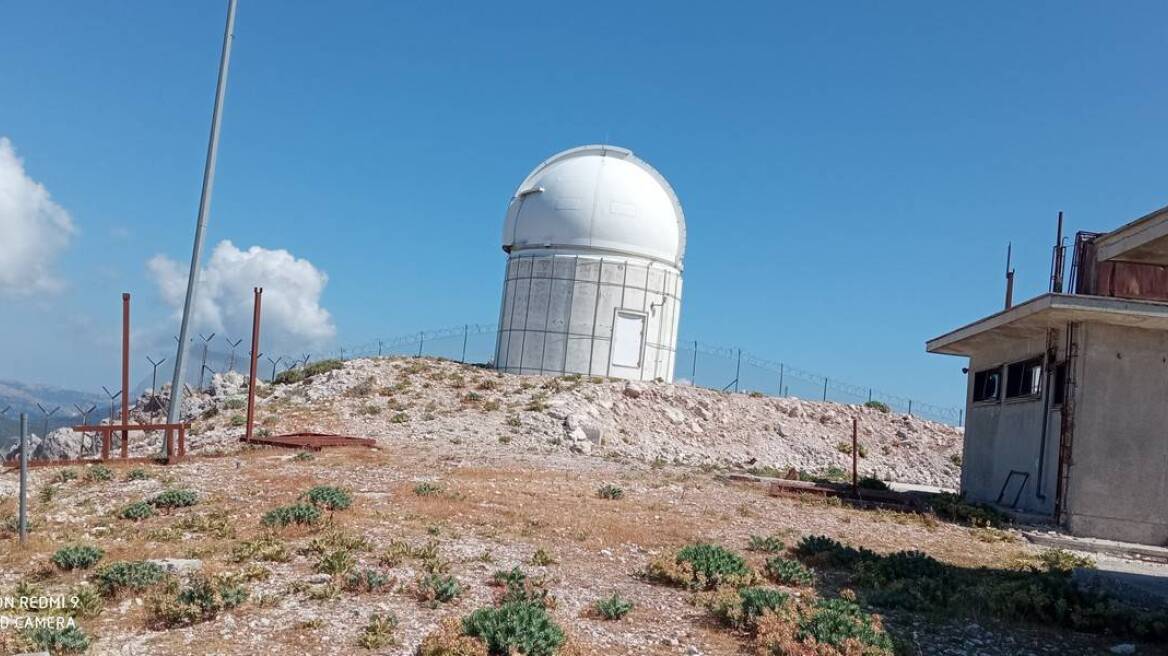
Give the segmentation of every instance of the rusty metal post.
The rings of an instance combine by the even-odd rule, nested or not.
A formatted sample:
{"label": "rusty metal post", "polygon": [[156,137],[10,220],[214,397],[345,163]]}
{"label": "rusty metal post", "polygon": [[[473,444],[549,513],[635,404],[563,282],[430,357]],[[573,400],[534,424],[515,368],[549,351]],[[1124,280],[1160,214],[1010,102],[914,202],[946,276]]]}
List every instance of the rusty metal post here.
{"label": "rusty metal post", "polygon": [[253,318],[252,334],[250,358],[250,366],[245,437],[245,441],[250,441],[253,436],[254,421],[255,389],[257,381],[257,364],[259,353],[259,336],[261,316],[262,288],[256,287],[254,291]]}
{"label": "rusty metal post", "polygon": [[853,495],[858,494],[858,418],[853,417],[852,445],[852,491]]}
{"label": "rusty metal post", "polygon": [[[130,361],[130,301],[131,295],[127,293],[122,293],[122,374],[121,397],[121,422],[124,427],[129,424],[129,399]],[[122,444],[122,458],[128,457],[128,430],[123,430],[121,434]]]}
{"label": "rusty metal post", "polygon": [[105,461],[109,459],[112,437],[111,439],[112,429],[107,428],[101,431],[102,443],[101,456],[101,460]]}

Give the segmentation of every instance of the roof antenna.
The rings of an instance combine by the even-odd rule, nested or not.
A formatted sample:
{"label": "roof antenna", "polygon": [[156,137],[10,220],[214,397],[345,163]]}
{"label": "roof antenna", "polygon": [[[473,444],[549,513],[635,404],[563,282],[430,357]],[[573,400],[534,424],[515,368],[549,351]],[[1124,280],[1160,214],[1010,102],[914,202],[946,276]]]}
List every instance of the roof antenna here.
{"label": "roof antenna", "polygon": [[1012,242],[1008,242],[1007,254],[1006,271],[1005,309],[1009,310],[1012,306],[1014,279],[1014,270],[1011,265],[1012,257]]}
{"label": "roof antenna", "polygon": [[1058,215],[1056,241],[1053,248],[1051,282],[1049,291],[1055,293],[1062,293],[1064,285],[1065,255],[1066,247],[1064,244],[1063,227],[1063,212],[1059,210]]}

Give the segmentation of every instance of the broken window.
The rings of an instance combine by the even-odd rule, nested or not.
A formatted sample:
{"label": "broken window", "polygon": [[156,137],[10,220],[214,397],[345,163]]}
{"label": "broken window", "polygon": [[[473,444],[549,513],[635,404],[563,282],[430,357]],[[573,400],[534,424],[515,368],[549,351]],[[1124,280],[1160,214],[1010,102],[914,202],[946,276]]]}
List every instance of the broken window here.
{"label": "broken window", "polygon": [[988,369],[974,373],[974,380],[973,401],[976,402],[998,400],[1000,395],[1001,368]]}
{"label": "broken window", "polygon": [[1041,392],[1042,378],[1042,357],[1021,361],[1007,365],[1006,380],[1006,399],[1034,396],[1038,396]]}

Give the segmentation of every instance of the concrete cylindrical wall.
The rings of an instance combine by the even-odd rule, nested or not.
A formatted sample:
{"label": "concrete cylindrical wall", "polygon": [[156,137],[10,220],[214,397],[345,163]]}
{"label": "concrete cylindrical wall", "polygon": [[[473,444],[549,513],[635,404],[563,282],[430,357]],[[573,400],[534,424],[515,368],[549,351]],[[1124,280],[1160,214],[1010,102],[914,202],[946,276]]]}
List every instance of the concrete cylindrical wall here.
{"label": "concrete cylindrical wall", "polygon": [[639,380],[673,380],[682,282],[677,268],[645,258],[528,251],[508,258],[495,359],[497,369],[513,373],[530,374],[576,373]]}

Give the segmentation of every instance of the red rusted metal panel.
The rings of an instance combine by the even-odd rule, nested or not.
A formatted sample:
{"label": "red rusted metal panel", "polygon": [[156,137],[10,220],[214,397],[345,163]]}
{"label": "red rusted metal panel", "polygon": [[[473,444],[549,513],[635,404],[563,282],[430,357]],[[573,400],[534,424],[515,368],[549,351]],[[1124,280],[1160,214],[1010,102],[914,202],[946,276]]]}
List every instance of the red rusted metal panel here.
{"label": "red rusted metal panel", "polygon": [[318,451],[325,447],[363,446],[369,448],[376,448],[376,441],[372,439],[321,433],[301,432],[273,436],[245,438],[241,438],[241,442],[285,448],[291,448]]}

